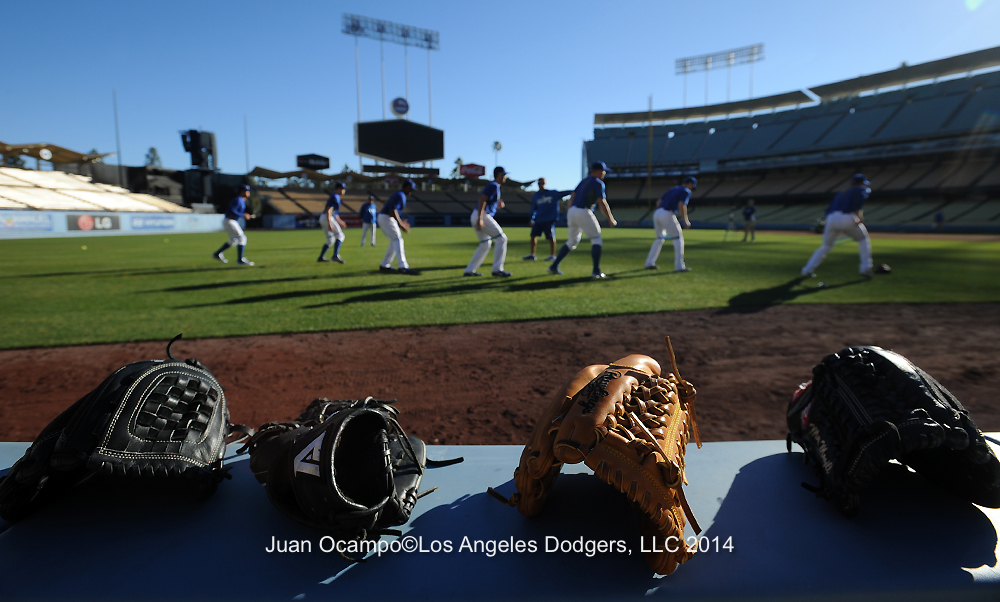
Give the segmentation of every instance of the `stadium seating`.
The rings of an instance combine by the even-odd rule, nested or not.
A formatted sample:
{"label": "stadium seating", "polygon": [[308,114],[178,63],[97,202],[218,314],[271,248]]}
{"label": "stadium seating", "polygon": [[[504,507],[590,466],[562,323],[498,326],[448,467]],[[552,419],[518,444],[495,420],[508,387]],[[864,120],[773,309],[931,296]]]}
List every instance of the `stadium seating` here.
{"label": "stadium seating", "polygon": [[37,171],[5,167],[0,167],[0,209],[89,211],[175,213],[191,212],[190,209],[163,200],[151,195],[132,193],[126,189],[114,186],[92,183],[89,177],[54,171]]}
{"label": "stadium seating", "polygon": [[834,195],[848,186],[852,173],[866,173],[873,191],[866,208],[866,220],[872,227],[920,230],[932,228],[934,214],[944,213],[943,229],[1000,231],[1000,70],[987,71],[973,75],[950,72],[938,79],[900,85],[901,80],[884,90],[855,90],[853,80],[817,87],[819,100],[798,105],[779,105],[755,114],[719,115],[708,108],[687,110],[707,117],[685,117],[685,122],[628,125],[645,120],[642,113],[602,115],[591,141],[584,142],[587,161],[603,160],[613,168],[606,181],[617,214],[625,211],[633,194],[633,214],[647,211],[644,188],[650,130],[653,137],[654,196],[677,184],[682,174],[697,175],[700,184],[692,196],[691,213],[699,222],[725,228],[733,211],[740,211],[749,197],[758,200],[758,223],[781,227],[812,227]]}

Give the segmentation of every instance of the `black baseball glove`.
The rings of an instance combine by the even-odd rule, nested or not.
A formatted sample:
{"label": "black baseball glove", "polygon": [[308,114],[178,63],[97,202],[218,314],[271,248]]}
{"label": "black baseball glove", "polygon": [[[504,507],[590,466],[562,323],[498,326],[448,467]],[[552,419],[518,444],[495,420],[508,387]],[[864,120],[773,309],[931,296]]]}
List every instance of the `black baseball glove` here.
{"label": "black baseball glove", "polygon": [[190,489],[197,497],[208,498],[229,470],[222,467],[227,437],[234,433],[251,434],[252,430],[229,422],[230,417],[222,387],[209,370],[196,359],[176,360],[169,349],[178,336],[167,345],[168,360],[147,360],[128,364],[107,377],[99,386],[68,408],[43,430],[21,458],[0,481],[0,517],[8,521],[18,520],[60,493],[89,481],[100,480],[120,482],[132,487],[147,484],[168,489]]}
{"label": "black baseball glove", "polygon": [[807,487],[835,503],[843,515],[854,516],[860,509],[859,494],[879,473],[888,462],[894,459],[962,498],[977,504],[995,508],[1000,507],[1000,462],[964,407],[945,387],[899,354],[876,347],[851,347],[825,357],[813,370],[813,379],[799,387],[793,396],[787,414],[789,433],[786,441],[790,452],[792,442],[798,443],[806,453],[806,461],[813,466],[820,478],[819,488]]}
{"label": "black baseball glove", "polygon": [[341,539],[376,539],[383,534],[399,534],[391,528],[406,523],[418,498],[427,493],[417,494],[425,466],[445,465],[457,461],[437,462],[427,460],[425,445],[419,438],[406,435],[395,418],[398,412],[389,402],[368,397],[364,400],[331,400],[324,398],[314,400],[294,422],[263,424],[244,449],[249,449],[251,471],[265,487],[269,498],[276,507],[294,520],[332,534]]}

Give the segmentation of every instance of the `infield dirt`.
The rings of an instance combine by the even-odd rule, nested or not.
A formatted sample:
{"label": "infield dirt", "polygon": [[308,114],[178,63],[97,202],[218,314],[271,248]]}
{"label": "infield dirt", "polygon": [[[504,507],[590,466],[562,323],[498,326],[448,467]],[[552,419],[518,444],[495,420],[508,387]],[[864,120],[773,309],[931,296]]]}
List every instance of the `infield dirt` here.
{"label": "infield dirt", "polygon": [[[996,399],[1000,375],[1000,304],[931,304],[923,305],[782,305],[769,307],[656,313],[597,318],[226,338],[178,341],[172,350],[177,357],[197,357],[211,369],[225,387],[233,420],[255,427],[267,421],[291,420],[315,397],[397,399],[403,428],[433,444],[524,444],[537,419],[561,386],[585,365],[609,362],[632,353],[646,353],[669,367],[663,337],[670,334],[682,376],[698,388],[697,413],[702,436],[706,441],[784,439],[786,405],[794,387],[810,378],[812,367],[825,355],[851,345],[876,345],[897,351],[941,381],[964,403],[982,430],[1000,431],[1000,404]],[[47,423],[119,367],[135,360],[165,357],[165,341],[0,351],[0,441],[31,441]]]}

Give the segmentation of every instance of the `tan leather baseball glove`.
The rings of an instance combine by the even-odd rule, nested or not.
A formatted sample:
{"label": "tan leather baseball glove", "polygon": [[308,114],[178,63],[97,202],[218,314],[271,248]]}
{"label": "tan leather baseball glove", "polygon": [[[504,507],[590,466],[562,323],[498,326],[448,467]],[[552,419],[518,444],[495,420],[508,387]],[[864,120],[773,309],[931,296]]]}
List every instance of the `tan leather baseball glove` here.
{"label": "tan leather baseball glove", "polygon": [[646,558],[651,568],[658,574],[670,574],[693,553],[684,544],[685,519],[690,520],[694,532],[701,533],[683,493],[686,444],[691,436],[701,448],[694,410],[695,388],[680,377],[668,337],[667,344],[673,372],[662,377],[658,362],[645,355],[629,355],[610,364],[593,365],[583,369],[561,390],[538,422],[530,441],[523,451],[513,478],[518,491],[508,500],[490,488],[490,493],[530,517],[540,513],[563,463],[585,463],[600,478],[626,495],[637,511],[645,540]]}

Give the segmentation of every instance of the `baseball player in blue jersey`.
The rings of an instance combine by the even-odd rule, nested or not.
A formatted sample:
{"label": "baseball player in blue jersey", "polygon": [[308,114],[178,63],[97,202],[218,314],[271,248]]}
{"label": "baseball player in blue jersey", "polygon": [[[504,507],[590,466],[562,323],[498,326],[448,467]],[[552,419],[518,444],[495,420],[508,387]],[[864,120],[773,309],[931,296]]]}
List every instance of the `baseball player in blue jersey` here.
{"label": "baseball player in blue jersey", "polygon": [[241,217],[247,220],[251,219],[251,215],[246,210],[246,200],[250,197],[251,189],[248,185],[240,185],[238,189],[238,195],[231,202],[224,216],[222,226],[231,238],[219,248],[212,256],[217,260],[223,263],[229,263],[223,255],[224,251],[232,246],[237,244],[238,254],[237,265],[251,266],[255,264],[245,258],[244,253],[247,238],[237,219]]}
{"label": "baseball player in blue jersey", "polygon": [[568,227],[567,240],[562,247],[553,263],[548,270],[551,274],[561,275],[559,268],[561,261],[579,245],[582,235],[586,234],[592,245],[591,250],[593,265],[592,277],[596,279],[607,277],[600,269],[600,261],[602,250],[601,228],[594,213],[594,208],[599,205],[612,227],[618,225],[607,201],[605,184],[603,180],[609,170],[603,162],[598,161],[591,165],[590,175],[580,183],[572,194],[570,201],[571,206],[567,211],[567,221]]}
{"label": "baseball player in blue jersey", "polygon": [[571,195],[573,191],[558,191],[545,189],[546,180],[540,177],[537,182],[539,190],[532,195],[531,211],[530,254],[522,258],[527,261],[536,261],[537,237],[543,233],[550,244],[550,256],[546,258],[546,262],[555,260],[556,248],[555,225],[559,218],[560,204],[564,197]]}
{"label": "baseball player in blue jersey", "polygon": [[476,270],[481,266],[495,240],[496,244],[493,253],[494,258],[492,270],[492,275],[496,277],[508,277],[512,274],[504,269],[504,265],[508,239],[494,217],[498,208],[504,208],[504,203],[501,198],[501,185],[507,180],[507,172],[499,166],[494,169],[494,180],[485,186],[478,201],[477,207],[470,216],[470,222],[480,242],[464,272],[464,276],[482,276]]}
{"label": "baseball player in blue jersey", "polygon": [[410,269],[405,257],[404,244],[401,232],[409,232],[410,228],[409,224],[401,217],[400,213],[405,208],[408,195],[412,193],[415,187],[415,182],[411,179],[406,179],[403,183],[402,189],[391,195],[377,216],[377,224],[388,240],[388,247],[384,258],[380,266],[380,272],[397,272],[391,266],[393,259],[398,256],[398,273],[405,274],[416,274],[416,272]]}
{"label": "baseball player in blue jersey", "polygon": [[[645,263],[645,269],[658,269],[656,263],[665,240],[672,240],[674,248],[675,272],[687,272],[691,270],[684,263],[684,242],[681,223],[687,228],[691,226],[687,211],[692,192],[697,186],[697,179],[692,176],[686,176],[679,185],[671,188],[662,196],[658,207],[654,214],[654,226],[656,238],[651,247]],[[679,215],[682,221],[677,220]]]}
{"label": "baseball player in blue jersey", "polygon": [[368,200],[360,209],[359,213],[362,223],[361,247],[363,248],[370,233],[371,242],[371,246],[376,246],[376,223],[378,210],[374,202],[376,197],[369,195]]}
{"label": "baseball player in blue jersey", "polygon": [[341,196],[346,190],[345,183],[337,181],[334,185],[334,192],[329,196],[319,221],[322,229],[326,237],[326,241],[317,260],[319,262],[327,262],[332,261],[325,258],[325,252],[333,245],[333,255],[332,260],[343,264],[344,262],[339,253],[340,247],[346,237],[343,230],[346,224],[339,214],[341,202]]}
{"label": "baseball player in blue jersey", "polygon": [[744,235],[743,242],[747,242],[747,235],[749,234],[751,242],[755,242],[755,219],[756,208],[754,199],[749,199],[742,213],[744,218]]}
{"label": "baseball player in blue jersey", "polygon": [[834,245],[839,235],[847,235],[859,244],[860,265],[859,272],[866,277],[872,277],[873,264],[869,234],[863,223],[863,206],[871,191],[867,185],[871,184],[863,174],[855,174],[851,181],[852,187],[838,194],[826,210],[826,222],[823,235],[823,242],[800,273],[804,277],[814,276],[817,269]]}

